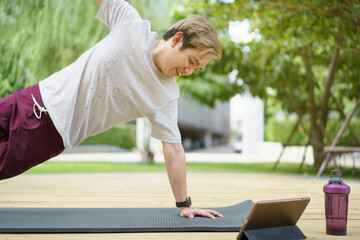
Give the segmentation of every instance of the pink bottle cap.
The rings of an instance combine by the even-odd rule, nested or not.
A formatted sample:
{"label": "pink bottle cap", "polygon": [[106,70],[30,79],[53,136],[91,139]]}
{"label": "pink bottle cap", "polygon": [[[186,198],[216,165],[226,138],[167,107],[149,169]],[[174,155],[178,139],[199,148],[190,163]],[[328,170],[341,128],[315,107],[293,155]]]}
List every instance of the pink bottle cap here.
{"label": "pink bottle cap", "polygon": [[[329,182],[325,185],[324,184],[323,191],[326,193],[345,194],[351,193],[350,192],[350,186],[344,183],[341,177],[341,171],[337,170],[332,170],[330,176]],[[333,172],[337,172],[339,176],[340,177],[333,177]]]}

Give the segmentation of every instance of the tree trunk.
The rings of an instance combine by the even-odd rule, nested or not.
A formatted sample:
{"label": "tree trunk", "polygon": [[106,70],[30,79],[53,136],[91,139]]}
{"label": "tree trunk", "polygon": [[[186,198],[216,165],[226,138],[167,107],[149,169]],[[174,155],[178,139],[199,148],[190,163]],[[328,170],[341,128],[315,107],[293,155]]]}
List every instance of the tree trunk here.
{"label": "tree trunk", "polygon": [[313,126],[311,126],[310,135],[310,144],[313,148],[314,165],[314,169],[317,171],[320,167],[323,160],[325,156],[323,149],[324,149],[323,136],[321,129]]}
{"label": "tree trunk", "polygon": [[[311,124],[310,129],[309,140],[310,144],[313,148],[314,165],[314,169],[317,170],[320,168],[322,161],[324,157],[324,150],[323,152],[324,145],[323,141],[324,137],[324,132],[322,128],[326,123],[322,122],[322,115],[318,112],[319,107],[317,105],[315,100],[315,96],[313,88],[310,88],[309,93],[308,100],[309,98],[309,106],[310,120]],[[311,73],[311,77],[315,77],[312,73],[310,66],[307,72]]]}
{"label": "tree trunk", "polygon": [[143,164],[147,164],[154,163],[154,153],[152,151],[148,150],[142,150],[141,153],[141,159],[142,157],[141,162]]}
{"label": "tree trunk", "polygon": [[340,58],[340,48],[342,40],[339,36],[336,40],[336,45],[335,52],[332,58],[330,63],[328,75],[325,82],[324,91],[320,99],[317,104],[314,91],[316,79],[314,74],[312,68],[311,62],[312,50],[303,52],[302,55],[304,59],[306,71],[308,76],[312,81],[310,81],[308,97],[310,118],[311,126],[309,140],[310,144],[313,148],[314,164],[315,171],[319,169],[325,156],[324,150],[324,140],[329,108],[329,100],[331,93],[331,87],[333,86],[336,72]]}

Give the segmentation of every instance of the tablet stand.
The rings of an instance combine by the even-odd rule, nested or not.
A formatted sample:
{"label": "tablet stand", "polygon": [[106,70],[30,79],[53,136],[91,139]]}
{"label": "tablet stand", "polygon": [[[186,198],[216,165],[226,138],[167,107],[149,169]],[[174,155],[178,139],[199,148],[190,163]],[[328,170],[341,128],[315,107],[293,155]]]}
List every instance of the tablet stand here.
{"label": "tablet stand", "polygon": [[270,228],[248,229],[244,230],[240,237],[236,238],[239,240],[275,240],[273,239],[280,240],[289,240],[306,239],[306,237],[299,228],[295,225],[288,225],[290,226],[269,227]]}

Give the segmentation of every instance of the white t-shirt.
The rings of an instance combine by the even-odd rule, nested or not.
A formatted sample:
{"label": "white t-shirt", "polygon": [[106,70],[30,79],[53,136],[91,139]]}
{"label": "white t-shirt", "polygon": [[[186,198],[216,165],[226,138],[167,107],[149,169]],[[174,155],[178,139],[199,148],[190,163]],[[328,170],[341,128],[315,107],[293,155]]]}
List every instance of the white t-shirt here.
{"label": "white t-shirt", "polygon": [[72,64],[47,78],[39,83],[40,91],[44,104],[56,128],[63,139],[65,149],[79,144],[86,138],[104,131],[113,126],[138,118],[145,117],[150,120],[153,137],[165,142],[174,143],[181,143],[181,138],[177,123],[179,90],[175,78],[168,78],[156,68],[152,58],[152,51],[158,40],[157,34],[151,31],[149,22],[142,20],[136,10],[128,2],[121,0],[103,0],[96,17],[100,20],[109,28],[110,32],[105,38],[83,54]]}

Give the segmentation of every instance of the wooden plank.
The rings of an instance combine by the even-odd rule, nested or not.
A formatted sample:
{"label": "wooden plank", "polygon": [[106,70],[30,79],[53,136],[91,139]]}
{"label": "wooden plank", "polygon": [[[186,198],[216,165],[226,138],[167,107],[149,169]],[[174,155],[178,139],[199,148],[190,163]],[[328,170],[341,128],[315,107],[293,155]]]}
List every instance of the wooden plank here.
{"label": "wooden plank", "polygon": [[360,152],[360,147],[345,147],[341,146],[337,147],[331,146],[328,146],[324,147],[324,152],[335,153],[347,153],[356,152]]}
{"label": "wooden plank", "polygon": [[[346,128],[349,124],[352,117],[355,113],[360,104],[360,98],[358,98],[354,107],[351,112],[346,118],[335,138],[332,143],[331,146],[334,147],[338,144]],[[322,163],[318,171],[317,176],[322,176],[327,166],[331,159],[331,153],[327,153],[325,158]]]}
{"label": "wooden plank", "polygon": [[[165,171],[155,173],[138,173],[60,174],[34,174],[22,175],[8,180],[0,181],[0,207],[174,207],[174,201]],[[323,178],[299,177],[273,174],[219,173],[188,173],[188,191],[194,202],[194,207],[219,207],[232,205],[248,199],[255,201],[274,199],[301,197],[310,197],[311,201],[297,225],[307,235],[308,239],[338,239],[338,237],[325,235],[324,194],[321,187],[328,182]],[[222,239],[236,239],[237,233],[143,233],[141,234],[51,234],[51,239],[85,239],[127,239],[131,240],[150,239],[182,239]],[[344,180],[353,188],[350,197],[349,208],[348,235],[346,239],[355,240],[360,236],[360,181],[350,181]],[[38,240],[49,239],[49,234],[2,234],[0,239],[16,240],[21,239]]]}

